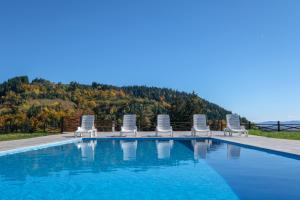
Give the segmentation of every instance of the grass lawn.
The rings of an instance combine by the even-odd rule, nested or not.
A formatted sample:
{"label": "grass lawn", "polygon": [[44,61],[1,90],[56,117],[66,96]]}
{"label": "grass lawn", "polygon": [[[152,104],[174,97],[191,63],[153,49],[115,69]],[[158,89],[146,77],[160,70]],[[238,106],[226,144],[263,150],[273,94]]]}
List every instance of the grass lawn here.
{"label": "grass lawn", "polygon": [[283,132],[278,132],[274,131],[270,132],[258,130],[251,130],[250,129],[249,134],[254,135],[268,137],[274,138],[287,139],[296,140],[300,140],[300,132],[287,132],[281,131]]}
{"label": "grass lawn", "polygon": [[57,134],[59,133],[9,133],[7,134],[0,134],[0,141],[16,140],[21,139],[22,139],[37,137],[50,135]]}

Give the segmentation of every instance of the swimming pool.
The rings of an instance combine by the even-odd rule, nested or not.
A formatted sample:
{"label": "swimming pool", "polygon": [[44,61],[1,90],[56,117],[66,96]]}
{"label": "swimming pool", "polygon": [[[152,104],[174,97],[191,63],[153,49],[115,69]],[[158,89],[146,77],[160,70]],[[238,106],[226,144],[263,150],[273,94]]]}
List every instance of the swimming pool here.
{"label": "swimming pool", "polygon": [[290,158],[253,149],[247,148],[213,139],[191,140],[184,139],[176,140],[158,140],[102,139],[94,140],[86,139],[81,142],[68,144],[4,156],[0,156],[0,199],[131,199],[272,199],[300,199],[300,161],[296,158]]}

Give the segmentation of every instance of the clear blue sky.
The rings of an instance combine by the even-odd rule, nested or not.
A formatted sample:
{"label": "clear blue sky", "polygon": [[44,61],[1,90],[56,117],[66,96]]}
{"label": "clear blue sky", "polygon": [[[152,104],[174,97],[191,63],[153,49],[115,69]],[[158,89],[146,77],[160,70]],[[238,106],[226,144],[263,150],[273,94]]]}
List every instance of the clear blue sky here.
{"label": "clear blue sky", "polygon": [[0,82],[17,75],[27,75],[32,79],[36,77],[45,78],[55,82],[64,82],[77,81],[83,83],[96,82],[117,85],[143,85],[168,87],[189,92],[194,91],[204,98],[255,121],[300,119],[300,0],[292,0],[183,0],[146,0],[127,1],[120,0],[94,1],[34,0],[0,0]]}

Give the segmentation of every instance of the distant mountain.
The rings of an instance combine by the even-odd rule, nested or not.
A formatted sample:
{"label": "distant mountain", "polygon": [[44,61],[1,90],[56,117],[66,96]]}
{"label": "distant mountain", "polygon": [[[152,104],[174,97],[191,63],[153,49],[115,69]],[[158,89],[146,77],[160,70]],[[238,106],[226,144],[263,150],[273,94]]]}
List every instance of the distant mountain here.
{"label": "distant mountain", "polygon": [[[300,124],[300,120],[294,120],[292,121],[280,121],[280,124]],[[259,122],[258,124],[276,124],[279,122],[277,121],[267,121],[263,122]]]}

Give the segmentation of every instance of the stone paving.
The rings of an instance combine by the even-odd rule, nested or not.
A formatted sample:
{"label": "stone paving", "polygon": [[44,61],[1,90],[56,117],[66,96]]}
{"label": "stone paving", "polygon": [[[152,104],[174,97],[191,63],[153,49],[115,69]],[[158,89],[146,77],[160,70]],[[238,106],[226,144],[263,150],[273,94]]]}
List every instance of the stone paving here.
{"label": "stone paving", "polygon": [[[223,132],[213,132],[213,138],[221,139],[221,140],[238,143],[246,145],[284,152],[293,154],[300,155],[300,140],[294,140],[278,139],[255,136],[250,135],[249,137],[235,135],[231,137],[223,135]],[[62,134],[54,135],[26,139],[7,141],[0,141],[0,152],[15,149],[45,144],[63,141],[69,140],[74,138],[73,133],[66,133]],[[120,137],[120,132],[111,133],[113,132],[98,132],[98,138],[110,138]],[[156,138],[154,132],[139,132],[137,137],[148,138]],[[177,138],[179,137],[192,138],[190,131],[184,132],[174,132],[174,137]],[[121,137],[131,138],[135,137],[134,135],[126,134],[126,136],[124,135]],[[171,137],[167,134],[164,134],[165,137]],[[208,137],[205,133],[202,137]],[[161,136],[157,138],[162,138]]]}
{"label": "stone paving", "polygon": [[257,147],[288,153],[299,155],[300,155],[300,140],[292,140],[282,139],[270,138],[258,136],[249,135],[249,137],[241,137],[237,136],[233,137],[228,137],[220,136],[215,138],[218,138],[227,141]]}
{"label": "stone paving", "polygon": [[44,144],[57,142],[66,140],[71,139],[73,139],[73,134],[68,133],[66,134],[61,134],[45,136],[32,138],[26,139],[15,140],[5,141],[1,141],[0,144],[0,152],[3,151],[9,150],[26,147],[39,145]]}

